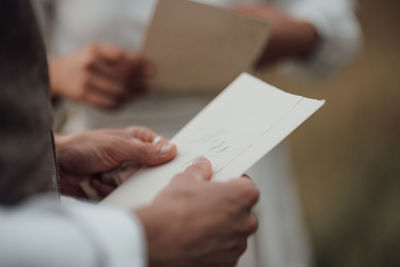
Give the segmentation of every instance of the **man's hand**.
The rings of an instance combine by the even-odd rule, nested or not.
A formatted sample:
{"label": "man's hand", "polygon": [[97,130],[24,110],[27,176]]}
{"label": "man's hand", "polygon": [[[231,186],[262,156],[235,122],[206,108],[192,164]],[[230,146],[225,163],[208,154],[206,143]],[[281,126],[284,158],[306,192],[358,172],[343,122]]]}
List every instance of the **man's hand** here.
{"label": "man's hand", "polygon": [[210,182],[212,171],[209,161],[204,158],[199,158],[195,163],[173,179],[169,186],[161,192],[150,206],[138,210],[136,214],[143,224],[146,234],[148,245],[149,267],[163,266],[186,267],[194,266],[199,267],[226,267],[235,266],[238,259],[247,247],[247,238],[257,230],[257,220],[251,212],[252,208],[258,200],[259,191],[251,180],[245,177],[236,178],[228,182]]}
{"label": "man's hand", "polygon": [[90,131],[64,136],[56,135],[56,145],[57,161],[59,162],[61,190],[63,194],[79,197],[87,197],[80,187],[80,183],[86,179],[90,179],[91,185],[98,192],[102,198],[113,190],[117,184],[111,179],[104,180],[102,174],[110,171],[122,166],[134,166],[134,167],[159,165],[168,162],[176,156],[177,150],[175,145],[169,143],[167,139],[161,138],[152,130],[142,127],[132,127],[124,129],[114,129],[94,131]]}
{"label": "man's hand", "polygon": [[268,42],[263,54],[258,64],[260,66],[272,65],[280,60],[290,58],[305,59],[313,52],[319,40],[319,36],[313,25],[307,22],[294,19],[277,9],[267,5],[241,5],[234,8],[236,11],[242,14],[255,17],[266,20],[272,23],[272,28]]}
{"label": "man's hand", "polygon": [[51,85],[51,90],[54,96],[60,96],[68,98],[75,101],[87,103],[96,107],[110,109],[117,108],[130,99],[144,93],[146,89],[146,80],[154,74],[153,66],[143,58],[108,44],[91,44],[72,54],[51,58],[49,64],[49,69]]}

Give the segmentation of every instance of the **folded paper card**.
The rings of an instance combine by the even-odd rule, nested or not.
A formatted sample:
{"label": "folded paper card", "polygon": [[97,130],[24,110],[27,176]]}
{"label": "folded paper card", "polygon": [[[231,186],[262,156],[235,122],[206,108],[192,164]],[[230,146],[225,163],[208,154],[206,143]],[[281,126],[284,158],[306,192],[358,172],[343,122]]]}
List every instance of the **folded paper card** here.
{"label": "folded paper card", "polygon": [[239,14],[229,10],[186,0],[159,0],[142,50],[143,54],[153,62],[157,69],[157,74],[151,85],[157,90],[171,92],[206,91],[217,92],[224,88],[243,71],[249,71],[261,54],[266,44],[269,31],[271,26],[268,22]]}
{"label": "folded paper card", "polygon": [[268,84],[244,72],[222,92],[192,120],[173,137],[172,142],[178,146],[178,155],[171,162],[161,166],[141,169],[106,198],[103,202],[127,208],[131,208],[150,203],[155,196],[166,186],[177,173],[181,172],[199,156],[204,156],[211,161],[213,168],[213,181],[224,181],[241,175],[285,138],[324,104],[324,100],[315,100],[287,93]]}

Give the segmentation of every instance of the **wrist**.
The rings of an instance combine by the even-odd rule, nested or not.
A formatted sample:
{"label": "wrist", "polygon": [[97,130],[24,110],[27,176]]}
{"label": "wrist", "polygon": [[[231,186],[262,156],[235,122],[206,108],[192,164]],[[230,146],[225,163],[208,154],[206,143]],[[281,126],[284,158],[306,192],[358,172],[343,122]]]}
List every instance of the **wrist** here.
{"label": "wrist", "polygon": [[48,63],[50,82],[50,88],[51,96],[55,98],[58,97],[62,96],[62,91],[60,79],[59,74],[60,69],[62,68],[63,62],[62,57],[58,56],[52,56],[49,61]]}
{"label": "wrist", "polygon": [[[155,205],[151,205],[139,209],[135,211],[136,218],[141,222],[147,244],[147,261],[149,267],[154,267],[171,266],[170,264],[177,255],[178,240],[175,240],[174,245],[171,245],[171,237],[173,236],[177,239],[179,231],[173,223],[169,223],[168,218],[174,217],[174,215],[163,209],[158,209]],[[176,234],[171,234],[172,231]],[[168,227],[164,226],[168,225]]]}
{"label": "wrist", "polygon": [[55,146],[56,150],[56,155],[57,161],[60,169],[60,173],[64,171],[65,162],[65,158],[67,158],[67,154],[71,147],[71,145],[77,134],[55,134],[54,137]]}
{"label": "wrist", "polygon": [[272,27],[271,35],[266,48],[258,64],[261,65],[270,65],[285,59],[301,59],[305,60],[312,55],[319,41],[319,36],[317,31],[314,26],[310,23],[303,21],[296,20],[286,16],[284,16]]}
{"label": "wrist", "polygon": [[315,27],[311,23],[303,21],[294,21],[292,40],[294,44],[292,48],[292,57],[306,59],[312,54],[316,47],[319,41],[319,35]]}
{"label": "wrist", "polygon": [[154,213],[153,209],[149,206],[137,210],[136,209],[135,214],[138,219],[141,223],[143,231],[147,245],[147,258],[148,266],[151,267],[155,267],[159,265],[153,261],[155,260],[153,259],[158,258],[158,257],[154,255],[156,249],[152,246],[158,241],[156,239],[159,232],[159,228],[155,222],[154,219]]}

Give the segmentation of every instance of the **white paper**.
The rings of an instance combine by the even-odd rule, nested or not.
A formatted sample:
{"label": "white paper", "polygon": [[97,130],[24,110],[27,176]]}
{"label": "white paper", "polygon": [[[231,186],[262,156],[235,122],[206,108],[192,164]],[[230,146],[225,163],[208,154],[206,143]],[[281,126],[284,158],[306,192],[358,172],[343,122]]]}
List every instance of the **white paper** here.
{"label": "white paper", "polygon": [[161,166],[143,169],[138,172],[107,197],[104,202],[127,208],[132,208],[147,204],[168,184],[175,175],[181,172],[199,156],[204,156],[211,161],[213,168],[213,181],[225,181],[241,175],[278,144],[324,104],[324,100],[315,100],[287,93],[268,84],[244,72],[233,82],[179,132],[173,137],[172,142],[178,146],[178,156],[171,162]]}

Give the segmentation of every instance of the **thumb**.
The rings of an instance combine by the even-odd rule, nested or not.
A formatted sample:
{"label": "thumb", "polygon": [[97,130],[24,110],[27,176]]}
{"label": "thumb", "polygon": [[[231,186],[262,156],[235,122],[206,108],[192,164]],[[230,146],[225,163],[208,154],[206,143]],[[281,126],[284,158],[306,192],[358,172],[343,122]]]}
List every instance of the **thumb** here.
{"label": "thumb", "polygon": [[141,142],[133,143],[134,147],[132,149],[133,154],[131,158],[133,162],[139,165],[153,166],[165,163],[171,160],[175,157],[177,153],[177,149],[174,144],[170,143],[165,139],[157,144]]}
{"label": "thumb", "polygon": [[194,161],[192,165],[187,168],[186,169],[182,174],[182,176],[183,176],[195,179],[199,181],[208,181],[211,179],[212,175],[212,166],[209,160],[204,157],[199,157]]}

